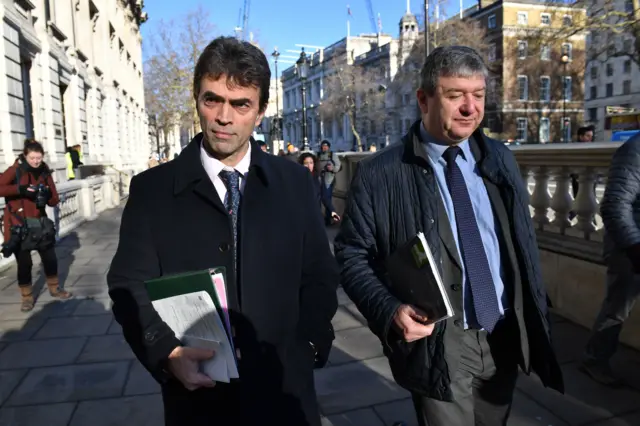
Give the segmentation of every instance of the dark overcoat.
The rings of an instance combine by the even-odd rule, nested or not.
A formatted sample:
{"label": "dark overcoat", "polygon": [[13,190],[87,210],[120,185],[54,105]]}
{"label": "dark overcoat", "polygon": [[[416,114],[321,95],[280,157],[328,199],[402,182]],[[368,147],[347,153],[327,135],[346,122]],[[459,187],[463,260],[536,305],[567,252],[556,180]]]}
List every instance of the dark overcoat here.
{"label": "dark overcoat", "polygon": [[[129,197],[122,218],[119,244],[108,275],[109,291],[116,320],[122,325],[124,336],[139,360],[162,385],[166,424],[188,426],[271,424],[298,426],[320,426],[312,369],[325,363],[334,337],[331,320],[337,308],[338,273],[319,211],[311,174],[297,163],[262,152],[252,140],[251,163],[241,202],[239,224],[238,272],[234,274],[232,225],[231,220],[202,164],[200,157],[201,135],[197,135],[175,160],[146,171],[132,178]],[[228,272],[228,293],[231,321],[236,333],[235,346],[240,350],[239,379],[229,384],[219,383],[213,388],[189,392],[166,371],[166,359],[179,342],[151,305],[143,281],[164,275],[210,268],[224,265]]]}

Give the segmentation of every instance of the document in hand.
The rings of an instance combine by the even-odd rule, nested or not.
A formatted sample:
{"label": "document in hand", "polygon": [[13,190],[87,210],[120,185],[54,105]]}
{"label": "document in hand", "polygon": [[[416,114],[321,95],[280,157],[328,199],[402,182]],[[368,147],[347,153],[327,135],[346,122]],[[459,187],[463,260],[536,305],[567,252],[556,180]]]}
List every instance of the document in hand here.
{"label": "document in hand", "polygon": [[398,249],[388,258],[386,265],[391,284],[391,293],[403,303],[412,304],[425,312],[428,318],[427,325],[452,317],[454,313],[440,273],[430,248],[427,243],[423,233],[419,233],[407,244]]}
{"label": "document in hand", "polygon": [[146,288],[153,305],[163,321],[172,329],[184,346],[215,350],[215,354],[213,358],[202,363],[201,370],[213,380],[228,383],[233,378],[239,378],[228,311],[224,268],[214,268],[216,269],[165,276],[147,281]]}

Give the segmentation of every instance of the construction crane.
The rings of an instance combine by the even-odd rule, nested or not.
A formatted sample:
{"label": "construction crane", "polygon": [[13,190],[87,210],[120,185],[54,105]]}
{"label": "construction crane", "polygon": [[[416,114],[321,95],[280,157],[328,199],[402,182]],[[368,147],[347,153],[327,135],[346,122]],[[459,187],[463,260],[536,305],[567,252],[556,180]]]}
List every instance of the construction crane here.
{"label": "construction crane", "polygon": [[247,40],[249,33],[248,28],[248,24],[250,13],[250,0],[244,0],[243,8],[239,9],[238,24],[234,30],[236,34],[236,38],[244,40]]}
{"label": "construction crane", "polygon": [[373,33],[378,33],[379,31],[378,25],[376,24],[376,20],[372,4],[372,0],[365,0],[367,7],[369,17],[371,25],[372,25]]}

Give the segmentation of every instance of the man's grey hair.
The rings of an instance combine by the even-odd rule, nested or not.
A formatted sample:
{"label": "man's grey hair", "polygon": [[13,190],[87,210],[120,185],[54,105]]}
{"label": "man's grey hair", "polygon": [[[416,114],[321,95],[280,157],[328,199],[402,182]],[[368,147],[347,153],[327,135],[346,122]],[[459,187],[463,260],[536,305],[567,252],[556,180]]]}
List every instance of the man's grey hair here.
{"label": "man's grey hair", "polygon": [[439,78],[442,77],[471,77],[481,75],[486,79],[488,76],[488,70],[482,58],[478,52],[472,48],[465,46],[445,46],[434,49],[426,59],[421,72],[421,89],[432,97],[435,94]]}

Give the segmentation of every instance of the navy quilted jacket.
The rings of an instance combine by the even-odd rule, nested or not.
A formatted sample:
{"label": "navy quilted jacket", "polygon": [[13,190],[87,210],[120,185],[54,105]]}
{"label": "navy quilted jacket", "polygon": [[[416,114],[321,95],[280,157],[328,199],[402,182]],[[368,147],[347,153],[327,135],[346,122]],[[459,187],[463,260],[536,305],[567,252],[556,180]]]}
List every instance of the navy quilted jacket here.
{"label": "navy quilted jacket", "polygon": [[604,246],[606,257],[614,251],[620,251],[628,249],[632,245],[640,244],[640,135],[637,135],[618,148],[612,159],[607,184],[600,208],[606,232]]}
{"label": "navy quilted jacket", "polygon": [[[432,335],[413,346],[406,345],[391,327],[393,316],[401,302],[390,293],[384,266],[385,259],[420,231],[424,233],[438,263],[440,248],[436,197],[440,197],[435,177],[428,161],[414,153],[414,136],[421,123],[417,121],[401,143],[393,145],[361,161],[352,181],[340,232],[335,241],[335,253],[342,270],[341,282],[345,291],[367,320],[371,329],[381,341],[396,381],[403,387],[428,397],[443,400],[451,400],[450,381],[444,354],[443,336],[446,322],[438,323]],[[528,195],[514,157],[507,147],[477,132],[474,136],[483,151],[483,158],[478,164],[483,175],[504,190],[505,201],[516,237],[514,244],[518,253],[523,285],[528,296],[524,311],[531,351],[531,366],[546,385],[563,391],[562,377],[551,346],[545,288],[542,281],[537,243],[529,212]]]}

